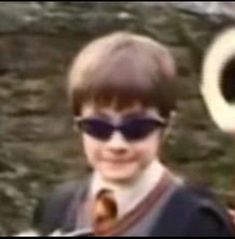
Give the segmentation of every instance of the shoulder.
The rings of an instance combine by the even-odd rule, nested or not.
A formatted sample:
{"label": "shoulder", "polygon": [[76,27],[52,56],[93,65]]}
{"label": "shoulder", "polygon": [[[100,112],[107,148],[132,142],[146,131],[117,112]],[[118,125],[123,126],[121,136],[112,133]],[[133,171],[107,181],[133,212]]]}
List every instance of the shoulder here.
{"label": "shoulder", "polygon": [[63,183],[55,187],[52,191],[47,193],[47,194],[40,198],[34,212],[32,223],[33,228],[41,233],[46,234],[50,233],[54,230],[60,227],[63,223],[66,217],[66,213],[68,212],[68,209],[75,198],[82,198],[86,193],[89,182],[89,178],[78,181],[71,181]]}
{"label": "shoulder", "polygon": [[213,207],[217,208],[218,204],[218,200],[215,194],[210,190],[201,186],[194,184],[185,183],[183,184],[177,188],[172,196],[172,200],[179,200],[182,202],[186,203],[186,205],[193,206],[196,208],[207,207]]}
{"label": "shoulder", "polygon": [[182,219],[184,227],[184,231],[188,236],[192,235],[203,235],[207,236],[218,235],[224,236],[235,235],[234,227],[227,212],[225,205],[223,205],[213,192],[206,188],[200,186],[189,184],[185,184],[177,189],[172,196],[170,204],[172,204],[171,208],[175,208],[175,212],[180,213],[180,218]]}

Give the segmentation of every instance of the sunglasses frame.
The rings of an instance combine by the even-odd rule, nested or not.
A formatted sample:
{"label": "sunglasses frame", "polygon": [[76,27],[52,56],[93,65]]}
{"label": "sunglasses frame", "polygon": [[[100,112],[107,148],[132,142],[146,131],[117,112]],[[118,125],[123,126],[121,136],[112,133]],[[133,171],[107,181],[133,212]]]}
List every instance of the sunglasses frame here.
{"label": "sunglasses frame", "polygon": [[[131,122],[136,120],[139,121],[143,120],[148,121],[153,124],[152,125],[153,129],[156,128],[161,127],[161,128],[165,126],[166,125],[166,121],[162,118],[150,117],[134,117],[130,119],[122,120],[122,122],[118,124],[111,123],[110,121],[97,117],[86,117],[76,116],[75,118],[74,116],[74,121],[76,128],[76,129],[80,129],[84,132],[100,140],[105,141],[109,140],[112,135],[113,135],[114,131],[119,131],[122,135],[127,141],[136,141],[140,140],[144,138],[151,132],[150,130],[146,128],[146,132],[141,132],[143,133],[138,135],[131,134],[127,135],[129,134],[125,131],[125,125],[126,125]],[[84,122],[88,121],[92,121],[93,120],[98,122],[99,121],[105,125],[106,124],[109,129],[102,136],[100,133],[100,135],[86,131],[84,127],[82,126]]]}

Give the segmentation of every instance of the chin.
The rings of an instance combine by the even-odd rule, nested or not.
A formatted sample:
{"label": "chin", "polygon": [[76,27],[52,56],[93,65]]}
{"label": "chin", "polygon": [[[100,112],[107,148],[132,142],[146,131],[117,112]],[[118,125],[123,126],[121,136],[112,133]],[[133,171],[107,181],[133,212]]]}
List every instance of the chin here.
{"label": "chin", "polygon": [[112,172],[104,174],[104,177],[109,181],[115,182],[118,183],[127,183],[135,179],[137,175],[137,173],[135,173],[131,174],[130,172],[126,174],[123,174],[125,173],[118,171],[120,172],[114,173]]}

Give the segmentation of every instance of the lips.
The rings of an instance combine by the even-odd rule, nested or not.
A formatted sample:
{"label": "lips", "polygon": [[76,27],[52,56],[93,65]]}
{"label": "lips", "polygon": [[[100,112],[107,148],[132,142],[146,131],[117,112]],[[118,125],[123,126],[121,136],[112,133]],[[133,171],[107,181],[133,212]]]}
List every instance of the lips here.
{"label": "lips", "polygon": [[109,159],[104,159],[101,161],[114,164],[123,164],[130,163],[135,161],[134,158],[125,159],[127,158],[123,159],[125,158],[107,158]]}

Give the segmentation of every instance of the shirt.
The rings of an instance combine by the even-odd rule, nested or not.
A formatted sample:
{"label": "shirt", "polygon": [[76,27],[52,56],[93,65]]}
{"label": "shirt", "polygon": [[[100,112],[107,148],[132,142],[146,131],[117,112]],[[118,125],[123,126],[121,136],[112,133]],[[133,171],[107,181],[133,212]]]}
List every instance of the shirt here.
{"label": "shirt", "polygon": [[100,173],[95,171],[92,176],[91,182],[91,186],[89,195],[90,199],[94,199],[99,191],[103,189],[108,189],[113,191],[115,199],[117,204],[118,210],[118,217],[121,217],[129,212],[135,208],[154,188],[160,180],[163,174],[166,169],[158,160],[153,160],[146,168],[137,179],[130,183],[126,184],[117,184],[108,181],[104,179]]}

